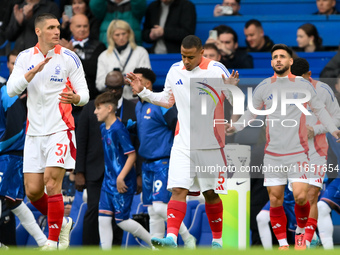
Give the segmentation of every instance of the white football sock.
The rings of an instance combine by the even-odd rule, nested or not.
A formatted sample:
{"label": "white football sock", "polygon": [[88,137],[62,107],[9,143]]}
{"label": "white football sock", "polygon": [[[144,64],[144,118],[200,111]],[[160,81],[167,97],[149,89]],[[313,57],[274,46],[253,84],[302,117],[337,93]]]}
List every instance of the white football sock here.
{"label": "white football sock", "polygon": [[31,210],[29,209],[25,203],[21,203],[20,205],[15,208],[11,210],[19,219],[22,225],[27,231],[36,241],[38,245],[38,246],[42,246],[46,244],[47,239],[46,237],[38,225]]}
{"label": "white football sock", "polygon": [[99,229],[100,243],[103,250],[108,250],[112,248],[113,235],[112,222],[112,217],[110,216],[99,216],[98,219],[99,225]]}
{"label": "white football sock", "polygon": [[141,239],[145,242],[151,247],[152,247],[151,240],[151,236],[149,232],[139,223],[135,221],[132,219],[127,219],[116,224],[125,231],[130,232],[132,235]]}
{"label": "white football sock", "polygon": [[165,222],[163,218],[154,211],[153,206],[148,206],[148,213],[150,218],[149,223],[150,233],[151,237],[162,238],[164,238],[165,228]]}
{"label": "white football sock", "polygon": [[332,219],[330,214],[332,209],[328,206],[328,204],[323,201],[319,201],[317,204],[318,208],[318,219],[317,224],[319,231],[319,235],[324,249],[332,249],[334,248],[333,237],[333,231],[334,229]]}
{"label": "white football sock", "polygon": [[270,215],[269,211],[265,210],[262,210],[257,214],[256,219],[257,222],[259,235],[264,249],[268,250],[272,249],[272,237],[269,223],[270,221]]}

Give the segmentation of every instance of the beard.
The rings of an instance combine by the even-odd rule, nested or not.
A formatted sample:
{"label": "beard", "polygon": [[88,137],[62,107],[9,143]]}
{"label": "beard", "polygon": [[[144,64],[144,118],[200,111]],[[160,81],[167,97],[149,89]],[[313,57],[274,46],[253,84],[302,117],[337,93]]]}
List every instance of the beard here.
{"label": "beard", "polygon": [[289,66],[286,66],[284,67],[280,70],[275,68],[274,66],[273,69],[276,74],[280,75],[286,72],[289,68]]}

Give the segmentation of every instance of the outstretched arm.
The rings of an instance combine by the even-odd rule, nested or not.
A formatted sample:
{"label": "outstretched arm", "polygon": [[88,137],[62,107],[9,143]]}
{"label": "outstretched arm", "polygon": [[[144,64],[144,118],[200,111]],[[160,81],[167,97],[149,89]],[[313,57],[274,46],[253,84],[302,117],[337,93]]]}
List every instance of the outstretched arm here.
{"label": "outstretched arm", "polygon": [[156,93],[149,90],[144,87],[141,82],[141,78],[136,76],[134,73],[131,72],[126,75],[127,78],[125,80],[132,88],[132,90],[138,94],[138,96],[144,100],[156,105],[167,108],[171,108],[173,105],[175,101],[173,96],[171,90],[167,89],[165,89],[161,92]]}

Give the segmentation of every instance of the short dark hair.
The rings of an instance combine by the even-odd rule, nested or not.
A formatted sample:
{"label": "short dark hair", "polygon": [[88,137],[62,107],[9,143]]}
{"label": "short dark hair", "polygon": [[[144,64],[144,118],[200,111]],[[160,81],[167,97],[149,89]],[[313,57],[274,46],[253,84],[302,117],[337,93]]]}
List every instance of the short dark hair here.
{"label": "short dark hair", "polygon": [[255,25],[257,27],[262,28],[262,25],[260,21],[256,19],[250,19],[252,20],[248,20],[245,24],[245,28],[247,29],[250,25]]}
{"label": "short dark hair", "polygon": [[213,43],[208,43],[204,45],[203,48],[206,49],[211,49],[215,50],[218,54],[220,54],[219,50],[215,44]]}
{"label": "short dark hair", "polygon": [[9,62],[10,58],[9,60],[10,56],[18,56],[20,53],[20,51],[16,49],[12,49],[14,50],[11,50],[7,56],[7,62]]}
{"label": "short dark hair", "polygon": [[118,104],[118,100],[114,94],[113,92],[107,91],[97,96],[94,103],[96,107],[97,107],[102,104],[107,104],[105,103],[112,104],[114,106],[114,110],[116,110]]}
{"label": "short dark hair", "polygon": [[51,19],[55,19],[59,20],[58,19],[54,14],[50,13],[43,13],[39,15],[35,18],[34,26],[35,25],[36,28],[37,26],[37,24],[46,20]]}
{"label": "short dark hair", "polygon": [[281,49],[286,51],[290,56],[291,57],[293,56],[293,52],[292,49],[287,46],[288,45],[282,44],[276,44],[272,47],[271,51],[271,55],[274,51]]}
{"label": "short dark hair", "polygon": [[200,38],[194,35],[188,35],[183,39],[181,44],[183,48],[188,49],[195,48],[199,50],[202,49],[202,43]]}
{"label": "short dark hair", "polygon": [[310,69],[308,61],[304,58],[295,58],[293,63],[291,67],[291,72],[292,74],[297,76],[301,76],[309,71]]}
{"label": "short dark hair", "polygon": [[214,30],[216,30],[218,34],[218,36],[222,34],[232,34],[234,38],[233,39],[236,44],[238,42],[238,38],[237,34],[234,29],[229,26],[225,25],[221,24],[223,25],[221,25],[214,27]]}
{"label": "short dark hair", "polygon": [[140,67],[139,68],[135,68],[133,72],[135,73],[139,73],[142,74],[143,77],[148,80],[149,80],[153,85],[156,80],[156,75],[150,68]]}

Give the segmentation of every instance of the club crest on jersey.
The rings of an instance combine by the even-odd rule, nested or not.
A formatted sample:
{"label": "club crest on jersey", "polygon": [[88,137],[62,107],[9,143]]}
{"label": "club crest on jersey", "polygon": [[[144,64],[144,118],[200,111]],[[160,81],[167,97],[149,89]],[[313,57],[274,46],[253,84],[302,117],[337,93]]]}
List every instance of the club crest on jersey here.
{"label": "club crest on jersey", "polygon": [[55,67],[55,75],[59,75],[61,70],[61,68],[59,64]]}

